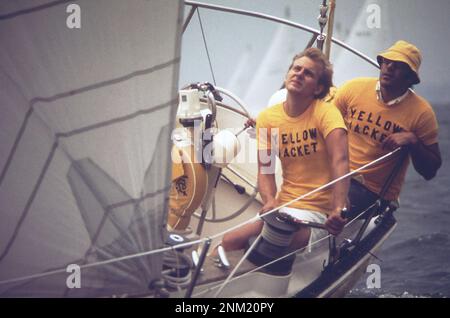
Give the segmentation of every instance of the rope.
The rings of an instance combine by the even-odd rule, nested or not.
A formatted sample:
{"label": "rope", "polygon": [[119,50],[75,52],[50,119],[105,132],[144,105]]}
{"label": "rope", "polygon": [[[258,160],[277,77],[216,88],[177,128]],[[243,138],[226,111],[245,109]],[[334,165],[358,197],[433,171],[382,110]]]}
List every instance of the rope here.
{"label": "rope", "polygon": [[[92,267],[101,266],[131,259],[165,252],[170,250],[184,248],[220,237],[244,225],[255,221],[261,218],[261,215],[256,215],[248,220],[219,233],[200,239],[180,244],[173,247],[167,247],[154,250],[137,253],[107,260],[83,265],[80,266],[80,269],[84,269]],[[391,156],[401,149],[400,147],[351,172],[317,188],[314,190],[279,206],[265,213],[265,216],[275,212],[281,208],[289,205],[333,185],[342,180],[350,177],[369,167],[370,167]],[[0,285],[17,282],[30,279],[41,278],[47,276],[64,273],[66,273],[66,269],[62,267],[62,269],[36,274],[10,279],[0,281]]]}
{"label": "rope", "polygon": [[[165,253],[163,257],[163,264],[169,268],[169,270],[163,272],[163,277],[169,287],[176,288],[183,288],[188,286],[191,280],[191,273],[190,269],[192,266],[192,262],[190,258],[186,255],[181,252],[174,250],[172,250]],[[186,273],[183,277],[182,273],[184,269]]]}
{"label": "rope", "polygon": [[247,257],[254,248],[257,245],[261,238],[261,234],[260,234],[243,256],[238,263],[231,272],[226,279],[221,285],[218,291],[215,293],[214,298],[217,298],[220,293],[223,289],[229,282],[233,277],[237,270]]}
{"label": "rope", "polygon": [[[336,179],[331,182],[308,193],[304,196],[320,191],[321,188],[324,188],[329,186],[333,183],[340,181],[338,180],[346,177],[346,176],[356,172],[357,170],[361,170],[364,166],[346,175]],[[237,267],[241,265],[243,261],[252,250],[256,244],[254,244],[247,250],[246,254],[242,257],[241,261],[237,264],[233,272],[228,276],[230,277],[237,269]],[[367,219],[363,226],[363,231],[358,232],[357,237],[355,240],[358,241],[363,232],[369,223]],[[290,255],[291,255],[295,252],[293,252],[262,266],[263,267],[267,266]],[[401,150],[401,146],[390,153],[386,154],[386,155],[379,158],[374,161],[380,160],[382,158]],[[377,200],[374,204],[358,215],[359,216],[353,220],[355,220],[361,215],[367,211],[372,207],[378,204],[379,200]],[[267,212],[267,215],[274,212],[278,210],[278,208]],[[403,156],[397,165],[400,166],[403,161]],[[298,198],[291,201],[291,202],[295,202],[301,199],[301,197]],[[386,182],[390,183],[391,175]],[[327,238],[330,237],[335,238],[332,235],[328,235]],[[309,248],[311,248],[313,244],[309,244]],[[386,187],[386,183],[383,189],[382,193]],[[221,290],[225,287],[223,285],[220,290]],[[230,280],[227,278],[226,283]],[[217,297],[218,293],[214,296]],[[283,205],[280,207],[284,207]]]}
{"label": "rope", "polygon": [[[228,283],[244,277],[249,275],[266,267],[278,261],[297,253],[301,253],[305,251],[309,247],[316,245],[332,237],[329,233],[328,235],[319,239],[304,247],[300,248],[274,260],[251,270],[229,280]],[[368,207],[349,222],[344,226],[347,227],[357,221],[360,216],[361,216],[376,205],[376,202]],[[194,295],[194,297],[199,296],[218,288],[222,284],[217,284]],[[241,261],[235,266],[237,267],[243,262]],[[242,260],[246,258],[245,255],[240,259]],[[251,248],[247,249],[251,251]]]}
{"label": "rope", "polygon": [[[400,159],[397,163],[392,172],[388,177],[386,181],[380,194],[380,199],[379,199],[365,210],[358,215],[354,220],[358,219],[361,215],[370,209],[379,204],[379,202],[382,198],[389,187],[391,183],[397,174],[406,157],[406,152]],[[359,242],[363,234],[369,223],[369,219],[367,219],[362,226],[361,230],[356,234],[355,242]],[[297,252],[292,252],[269,263],[262,266],[262,268],[268,266],[273,263],[284,258],[289,256]],[[255,245],[254,243],[248,250],[241,260],[245,259],[246,257],[251,251]],[[400,147],[391,152],[391,155],[396,152],[401,150],[401,147]],[[334,240],[334,236],[329,235],[325,237],[327,238],[332,237]],[[237,267],[243,262],[240,261],[236,267]],[[309,248],[311,248],[313,244],[309,244]],[[223,285],[220,290],[221,290],[225,287]],[[230,280],[228,279],[225,281],[227,282]],[[214,296],[217,297],[218,293]],[[272,211],[266,213],[272,213]],[[333,181],[338,180],[339,178]],[[320,187],[317,189],[316,190],[320,189]],[[321,240],[316,241],[320,242]],[[301,248],[303,249],[307,247]]]}

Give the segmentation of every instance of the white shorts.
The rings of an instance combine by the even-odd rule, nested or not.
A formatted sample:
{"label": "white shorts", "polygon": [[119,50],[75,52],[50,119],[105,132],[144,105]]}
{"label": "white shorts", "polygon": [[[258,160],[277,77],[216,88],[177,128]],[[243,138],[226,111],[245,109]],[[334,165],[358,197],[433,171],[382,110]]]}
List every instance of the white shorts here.
{"label": "white shorts", "polygon": [[[326,215],[322,213],[314,211],[287,207],[283,207],[278,211],[288,214],[294,218],[302,220],[324,224],[327,219]],[[328,232],[325,230],[314,228],[310,228],[311,232],[308,244],[308,252],[311,252],[311,247],[313,243],[328,235]]]}

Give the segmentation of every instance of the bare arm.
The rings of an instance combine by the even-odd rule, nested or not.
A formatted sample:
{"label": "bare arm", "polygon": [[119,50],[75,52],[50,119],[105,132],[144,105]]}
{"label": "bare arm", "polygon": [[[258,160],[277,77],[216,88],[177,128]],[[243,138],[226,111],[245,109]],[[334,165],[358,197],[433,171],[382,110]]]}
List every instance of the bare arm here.
{"label": "bare arm", "polygon": [[[346,130],[338,128],[329,133],[325,140],[331,169],[331,177],[333,181],[349,172],[348,151],[348,143]],[[350,181],[349,177],[334,184],[333,188],[332,209],[333,209],[325,225],[329,232],[335,235],[339,234],[346,222],[340,215],[341,211],[346,205]]]}
{"label": "bare arm", "polygon": [[384,140],[383,147],[392,150],[401,146],[409,146],[410,153],[415,170],[427,180],[434,178],[442,163],[440,151],[438,143],[427,146],[422,143],[413,132],[400,132],[392,134]]}
{"label": "bare arm", "polygon": [[441,167],[442,161],[439,147],[438,143],[427,146],[423,145],[419,140],[416,144],[411,146],[411,154],[413,165],[416,171],[421,175],[427,180],[430,180],[436,176],[437,170]]}
{"label": "bare arm", "polygon": [[[334,180],[348,173],[349,171],[347,132],[343,129],[334,129],[326,138],[326,146],[329,157],[329,161],[331,168],[331,178]],[[332,202],[333,210],[342,210],[346,205],[346,201],[350,182],[348,178],[347,178],[336,183],[333,188],[333,200]]]}
{"label": "bare arm", "polygon": [[264,203],[264,205],[261,212],[266,212],[276,207],[276,196],[277,190],[275,178],[275,157],[270,150],[258,150],[258,185],[260,194]]}

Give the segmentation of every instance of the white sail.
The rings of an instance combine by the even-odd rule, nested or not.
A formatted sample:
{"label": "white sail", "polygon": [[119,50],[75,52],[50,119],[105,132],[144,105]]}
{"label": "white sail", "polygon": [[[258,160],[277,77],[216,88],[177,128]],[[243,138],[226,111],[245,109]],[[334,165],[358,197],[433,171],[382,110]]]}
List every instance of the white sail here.
{"label": "white sail", "polygon": [[[161,255],[110,264],[81,270],[81,288],[68,289],[66,282],[69,273],[65,271],[68,264],[84,265],[159,248],[163,245],[166,197],[170,179],[169,157],[170,135],[176,104],[180,50],[182,1],[154,1],[136,0],[129,2],[116,0],[76,1],[76,7],[65,1],[40,1],[4,1],[0,6],[0,94],[1,98],[0,137],[0,296],[96,296],[117,293],[143,293],[150,282],[160,277],[162,264]],[[40,277],[33,275],[61,269],[57,274]]]}
{"label": "white sail", "polygon": [[[349,46],[353,47],[374,59],[379,52],[385,48],[389,47],[394,41],[393,35],[390,31],[391,29],[389,5],[387,1],[380,1],[366,0],[351,30],[346,42]],[[378,72],[377,68],[362,60],[357,58],[352,54],[345,50],[340,50],[337,58],[334,64],[334,76],[333,80],[335,85],[340,86],[346,81],[356,77],[377,76]]]}
{"label": "white sail", "polygon": [[233,93],[238,96],[244,96],[246,91],[248,87],[247,86],[250,81],[253,74],[249,69],[249,65],[252,57],[252,51],[251,46],[247,46],[241,56],[238,62],[235,67],[235,69],[232,75],[225,86],[225,88]]}
{"label": "white sail", "polygon": [[251,82],[245,95],[244,99],[251,109],[254,115],[267,106],[267,103],[272,93],[281,88],[286,73],[290,64],[291,60],[295,53],[300,51],[306,41],[298,40],[298,31],[287,26],[281,25],[277,31],[273,41]]}
{"label": "white sail", "polygon": [[[253,77],[243,98],[252,111],[253,115],[257,115],[262,109],[266,107],[270,96],[282,86],[287,71],[293,57],[297,53],[302,51],[305,47],[309,39],[306,33],[285,25],[280,25],[277,30],[265,54],[263,59]],[[289,12],[285,15],[289,18]]]}

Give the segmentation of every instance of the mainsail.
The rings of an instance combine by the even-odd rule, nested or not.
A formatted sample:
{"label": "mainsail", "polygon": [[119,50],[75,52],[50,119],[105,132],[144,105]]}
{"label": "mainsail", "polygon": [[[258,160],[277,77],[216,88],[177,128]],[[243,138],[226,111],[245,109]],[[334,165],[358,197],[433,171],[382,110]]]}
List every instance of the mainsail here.
{"label": "mainsail", "polygon": [[[146,293],[148,284],[161,277],[162,255],[158,254],[90,267],[82,266],[161,248],[165,239],[166,199],[170,183],[170,139],[177,102],[177,90],[180,59],[180,41],[183,10],[182,1],[153,1],[137,0],[130,2],[116,0],[40,1],[9,1],[0,3],[0,94],[1,98],[0,139],[0,296],[96,296]],[[71,264],[81,266],[81,288],[68,288],[66,267]],[[70,28],[71,18],[79,18],[79,27]],[[77,5],[73,11],[68,7],[72,2]]]}

